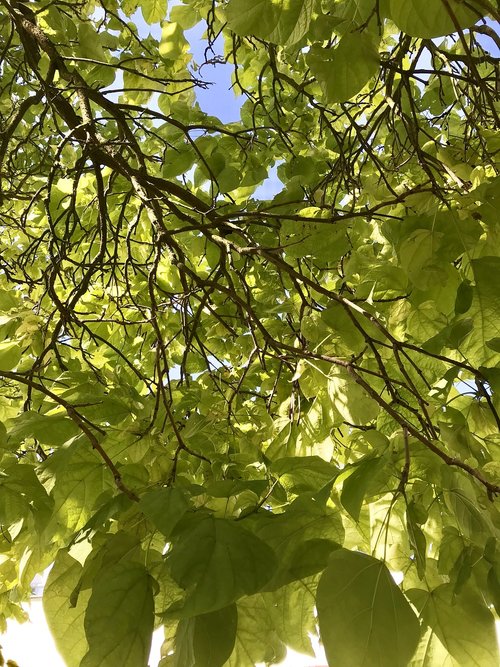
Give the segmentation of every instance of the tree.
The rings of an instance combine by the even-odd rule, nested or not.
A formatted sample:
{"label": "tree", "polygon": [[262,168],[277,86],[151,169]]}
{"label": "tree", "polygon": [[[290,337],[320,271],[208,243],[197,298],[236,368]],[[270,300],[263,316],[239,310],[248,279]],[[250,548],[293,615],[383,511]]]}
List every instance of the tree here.
{"label": "tree", "polygon": [[[494,613],[500,614],[500,291],[498,139],[498,11],[490,0],[189,0],[167,6],[166,0],[1,1],[0,437],[1,617],[20,616],[34,575],[52,564],[43,603],[56,642],[69,667],[145,667],[154,626],[165,625],[162,667],[248,667],[279,662],[288,646],[311,653],[309,634],[319,631],[331,666],[498,665]],[[243,97],[240,121],[226,124],[200,110],[195,91],[208,85],[191,54],[186,31],[206,20],[206,63],[231,65],[234,91]],[[280,179],[279,193],[266,201],[255,189],[268,178]]]}

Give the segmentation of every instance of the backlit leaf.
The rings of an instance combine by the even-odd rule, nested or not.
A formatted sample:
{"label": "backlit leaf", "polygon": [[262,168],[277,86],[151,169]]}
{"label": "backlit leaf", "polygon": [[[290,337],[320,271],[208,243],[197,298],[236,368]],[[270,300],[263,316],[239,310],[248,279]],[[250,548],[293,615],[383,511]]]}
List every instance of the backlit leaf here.
{"label": "backlit leaf", "polygon": [[367,394],[363,388],[357,384],[355,380],[343,369],[337,368],[330,376],[328,385],[329,393],[336,408],[345,420],[354,424],[365,424],[375,419],[379,411],[379,407],[375,400]]}
{"label": "backlit leaf", "polygon": [[336,47],[319,49],[310,52],[308,56],[308,64],[321,87],[326,100],[330,103],[347,101],[360,91],[377,71],[379,59],[377,50],[370,35],[367,33],[345,34]]}
{"label": "backlit leaf", "polygon": [[457,662],[465,667],[494,667],[499,661],[498,645],[496,636],[494,618],[482,599],[467,586],[459,596],[453,596],[453,584],[444,584],[429,593],[419,592],[418,605],[421,611],[424,622],[430,626],[442,644]]}
{"label": "backlit leaf", "polygon": [[409,604],[393,580],[390,573],[383,563],[365,554],[342,549],[333,553],[328,566],[319,582],[317,596],[317,608],[321,636],[329,663],[341,667],[355,664],[384,667],[406,667],[416,648],[420,637],[420,630],[418,620]]}
{"label": "backlit leaf", "polygon": [[273,577],[267,585],[266,589],[273,590],[291,581],[304,578],[321,570],[325,567],[329,553],[344,542],[344,529],[340,515],[337,511],[316,500],[300,495],[285,513],[275,516],[260,516],[255,519],[255,529],[260,538],[270,545],[279,558],[278,568]]}
{"label": "backlit leaf", "polygon": [[244,599],[238,605],[238,625],[234,650],[225,667],[254,667],[255,664],[265,662],[280,662],[286,656],[286,648],[279,636],[273,622],[265,597],[259,594]]}
{"label": "backlit leaf", "polygon": [[227,606],[244,595],[251,595],[263,588],[272,576],[276,567],[276,557],[272,549],[264,542],[240,524],[230,520],[219,519],[208,516],[199,520],[185,521],[178,527],[173,548],[169,555],[172,574],[177,583],[187,590],[187,598],[183,608],[183,614],[193,615],[217,610]]}
{"label": "backlit leaf", "polygon": [[76,442],[68,447],[62,448],[50,459],[46,463],[41,474],[43,480],[51,480],[53,485],[52,494],[54,501],[54,516],[60,524],[70,531],[75,531],[82,527],[90,518],[95,502],[105,489],[110,487],[111,481],[98,456],[92,450],[82,447],[80,442]]}
{"label": "backlit leaf", "polygon": [[341,502],[355,520],[359,520],[359,515],[368,487],[372,482],[374,477],[386,464],[385,460],[377,458],[369,458],[358,463],[351,474],[346,478],[343,484],[341,496]]}
{"label": "backlit leaf", "polygon": [[181,619],[176,633],[175,652],[171,662],[172,667],[176,666],[183,667],[190,664],[196,665],[196,667],[222,667],[230,656],[234,648],[237,628],[237,606],[233,604],[224,608],[188,619]]}
{"label": "backlit leaf", "polygon": [[314,593],[318,579],[310,577],[292,582],[272,593],[264,594],[264,598],[269,602],[268,607],[271,616],[277,633],[283,643],[300,653],[313,655],[310,635],[316,635],[316,624],[314,619],[315,597]]}
{"label": "backlit leaf", "polygon": [[154,604],[151,578],[144,567],[137,563],[122,561],[104,570],[95,580],[85,615],[85,628],[89,649],[81,663],[81,667],[100,667],[105,664],[110,667],[147,667],[154,619]]}
{"label": "backlit leaf", "polygon": [[312,12],[313,4],[312,0],[259,0],[250,4],[244,0],[230,0],[227,6],[226,12],[229,28],[239,35],[254,35],[279,44],[293,44],[301,39],[308,30]]}
{"label": "backlit leaf", "polygon": [[188,509],[188,505],[185,497],[180,490],[173,488],[168,488],[151,491],[142,496],[139,505],[143,513],[152,521],[156,528],[162,532],[167,537],[169,537],[173,529]]}
{"label": "backlit leaf", "polygon": [[499,355],[490,347],[489,342],[500,337],[499,315],[500,311],[500,296],[495,287],[500,277],[500,258],[491,256],[472,260],[472,265],[475,284],[475,291],[472,301],[472,305],[465,315],[473,321],[473,327],[471,332],[460,345],[460,349],[475,363],[487,365]]}
{"label": "backlit leaf", "polygon": [[417,37],[430,38],[448,34],[456,31],[457,27],[466,28],[475,24],[482,14],[480,2],[471,2],[466,5],[458,0],[449,0],[445,2],[430,0],[409,0],[405,2],[399,2],[399,0],[390,0],[390,16],[399,28],[408,34]]}
{"label": "backlit leaf", "polygon": [[0,368],[4,370],[10,370],[15,367],[16,367],[22,355],[22,351],[20,347],[16,342],[12,341],[5,341],[0,343]]}
{"label": "backlit leaf", "polygon": [[58,554],[55,562],[49,574],[43,593],[43,606],[47,621],[58,650],[69,667],[79,667],[82,659],[88,651],[88,646],[84,628],[84,617],[87,604],[90,597],[90,590],[81,591],[76,606],[71,605],[70,599],[79,582],[82,572],[82,567],[80,563],[69,555],[67,551],[61,550]]}
{"label": "backlit leaf", "polygon": [[139,3],[144,21],[149,24],[157,23],[165,18],[167,13],[167,0],[140,0]]}

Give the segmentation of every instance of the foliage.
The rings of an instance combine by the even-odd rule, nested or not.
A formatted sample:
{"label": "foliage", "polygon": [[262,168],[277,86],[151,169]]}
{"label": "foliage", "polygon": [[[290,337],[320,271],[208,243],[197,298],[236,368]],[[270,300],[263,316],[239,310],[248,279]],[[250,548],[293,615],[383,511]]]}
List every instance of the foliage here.
{"label": "foliage", "polygon": [[[153,626],[165,626],[162,667],[248,667],[279,662],[288,646],[311,653],[310,634],[320,632],[331,666],[498,665],[493,614],[500,614],[500,370],[500,256],[497,80],[499,39],[492,26],[498,15],[491,0],[182,0],[78,0],[1,1],[0,438],[0,617],[19,616],[34,575],[53,563],[44,595],[45,609],[58,647],[70,667],[145,667]],[[195,90],[208,86],[190,50],[188,30],[205,20],[206,62],[232,68],[233,91],[242,97],[241,120],[225,124],[199,109]],[[259,184],[280,181],[279,193],[265,200]],[[401,584],[396,586],[389,572],[400,572]]]}

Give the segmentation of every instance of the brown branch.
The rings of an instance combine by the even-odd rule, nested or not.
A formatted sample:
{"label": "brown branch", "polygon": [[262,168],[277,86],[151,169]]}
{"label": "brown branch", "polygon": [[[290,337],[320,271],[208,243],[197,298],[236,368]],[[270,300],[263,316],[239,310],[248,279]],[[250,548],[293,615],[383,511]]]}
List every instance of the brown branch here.
{"label": "brown branch", "polygon": [[93,424],[76,410],[76,408],[59,396],[39,383],[16,372],[0,370],[0,377],[15,381],[35,389],[49,398],[65,409],[70,419],[75,423],[88,439],[93,449],[97,451],[112,474],[116,485],[118,489],[132,500],[137,501],[139,500],[138,496],[124,484],[120,473],[118,469],[99,442],[96,435],[92,430],[92,428],[102,435],[105,433],[101,428]]}
{"label": "brown branch", "polygon": [[493,500],[495,496],[500,494],[500,486],[489,481],[484,477],[480,471],[441,450],[436,444],[426,437],[388,403],[350,366],[346,368],[355,381],[364,388],[368,395],[373,399],[410,434],[417,439],[440,458],[448,465],[458,467],[479,481],[485,488],[490,499]]}

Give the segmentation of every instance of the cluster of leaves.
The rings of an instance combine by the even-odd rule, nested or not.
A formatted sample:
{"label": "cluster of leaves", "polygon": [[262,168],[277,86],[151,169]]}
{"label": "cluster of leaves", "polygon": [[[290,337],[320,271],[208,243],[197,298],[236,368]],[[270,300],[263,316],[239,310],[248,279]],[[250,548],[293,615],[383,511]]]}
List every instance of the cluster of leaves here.
{"label": "cluster of leaves", "polygon": [[[331,666],[497,666],[494,613],[500,613],[500,369],[500,256],[497,83],[499,39],[492,26],[499,13],[489,0],[195,0],[167,5],[166,0],[0,0],[0,209],[0,618],[20,617],[34,575],[53,563],[43,601],[54,637],[68,667],[145,667],[154,626],[165,627],[161,667],[249,667],[280,662],[288,647],[311,654],[310,636],[319,632]],[[201,111],[195,89],[204,85],[184,31],[206,21],[207,61],[231,64],[235,93],[242,95],[241,120],[227,125]],[[255,190],[275,172],[283,187],[273,199],[263,201]]]}

